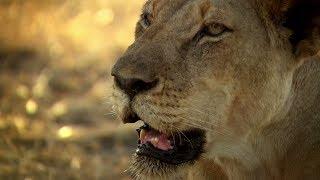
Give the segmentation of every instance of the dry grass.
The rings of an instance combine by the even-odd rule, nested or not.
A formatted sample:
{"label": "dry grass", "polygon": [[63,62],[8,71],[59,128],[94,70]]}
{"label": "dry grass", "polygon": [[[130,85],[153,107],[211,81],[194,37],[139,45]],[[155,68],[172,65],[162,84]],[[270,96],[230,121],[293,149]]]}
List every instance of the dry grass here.
{"label": "dry grass", "polygon": [[143,0],[128,1],[124,0],[70,0],[66,1],[58,0],[1,0],[0,5],[0,168],[0,179],[112,179],[129,179],[124,172],[129,160],[129,156],[135,148],[135,139],[133,135],[132,127],[120,126],[109,113],[111,106],[105,103],[110,90],[111,81],[109,76],[112,65],[116,59],[133,40],[133,30]]}

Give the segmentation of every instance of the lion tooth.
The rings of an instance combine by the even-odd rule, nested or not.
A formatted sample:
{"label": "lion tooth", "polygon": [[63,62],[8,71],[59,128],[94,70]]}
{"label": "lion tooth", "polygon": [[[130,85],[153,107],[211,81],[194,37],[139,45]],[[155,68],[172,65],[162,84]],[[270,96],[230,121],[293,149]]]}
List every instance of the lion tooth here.
{"label": "lion tooth", "polygon": [[158,144],[159,140],[159,138],[157,137],[155,137],[151,139],[151,143],[155,145],[156,144]]}
{"label": "lion tooth", "polygon": [[141,140],[145,139],[146,134],[146,130],[145,129],[141,129],[140,134],[140,138]]}

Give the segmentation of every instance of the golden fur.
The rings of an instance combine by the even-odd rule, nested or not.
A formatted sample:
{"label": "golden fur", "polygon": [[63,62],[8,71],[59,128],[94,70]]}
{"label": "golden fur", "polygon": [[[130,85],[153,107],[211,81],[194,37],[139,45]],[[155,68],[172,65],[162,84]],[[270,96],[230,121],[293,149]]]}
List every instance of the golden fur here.
{"label": "golden fur", "polygon": [[[138,22],[136,33],[136,40],[118,61],[113,70],[125,77],[151,79],[155,77],[159,78],[159,83],[154,89],[136,95],[132,102],[133,109],[142,119],[153,127],[165,133],[179,132],[193,128],[199,128],[206,130],[207,142],[205,152],[197,162],[176,167],[138,157],[134,158],[131,168],[134,177],[138,179],[175,179],[188,177],[193,179],[317,179],[320,175],[320,69],[319,54],[320,46],[318,17],[312,16],[316,21],[307,26],[309,33],[302,38],[289,41],[297,29],[291,29],[281,24],[287,18],[286,14],[295,5],[300,2],[275,0],[271,1],[251,0],[149,0],[143,10],[149,14],[150,27],[145,27]],[[233,31],[217,40],[205,39],[196,44],[193,38],[206,23],[222,23]],[[121,120],[129,104],[129,98],[115,86],[114,99],[114,110]]]}

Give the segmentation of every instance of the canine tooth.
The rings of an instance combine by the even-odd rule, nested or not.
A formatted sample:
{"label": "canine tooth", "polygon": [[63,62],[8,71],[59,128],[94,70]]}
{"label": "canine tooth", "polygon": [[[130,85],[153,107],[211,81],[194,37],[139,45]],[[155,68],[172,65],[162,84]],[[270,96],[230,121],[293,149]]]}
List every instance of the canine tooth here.
{"label": "canine tooth", "polygon": [[151,143],[154,144],[158,144],[159,140],[159,138],[157,137],[155,137],[151,139]]}
{"label": "canine tooth", "polygon": [[141,129],[140,134],[140,139],[143,140],[145,138],[146,134],[146,130],[145,129]]}

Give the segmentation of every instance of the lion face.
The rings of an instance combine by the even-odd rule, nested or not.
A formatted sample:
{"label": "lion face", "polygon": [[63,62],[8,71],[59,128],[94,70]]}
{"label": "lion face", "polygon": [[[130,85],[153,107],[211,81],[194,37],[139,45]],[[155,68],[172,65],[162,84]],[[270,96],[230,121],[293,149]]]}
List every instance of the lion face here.
{"label": "lion face", "polygon": [[[140,177],[162,177],[176,175],[192,165],[200,156],[207,159],[217,156],[232,155],[236,156],[241,152],[251,151],[245,145],[250,134],[254,133],[256,128],[265,124],[276,114],[278,109],[284,104],[288,96],[292,78],[292,59],[290,51],[290,43],[280,37],[287,33],[276,29],[266,29],[263,19],[258,14],[253,3],[248,0],[149,0],[144,7],[141,19],[137,24],[135,41],[113,67],[112,73],[115,78],[114,93],[114,110],[121,120],[126,123],[141,120],[147,124],[139,130],[140,142],[132,164],[131,171]],[[280,48],[274,44],[281,44]],[[181,152],[186,148],[188,152]]]}

